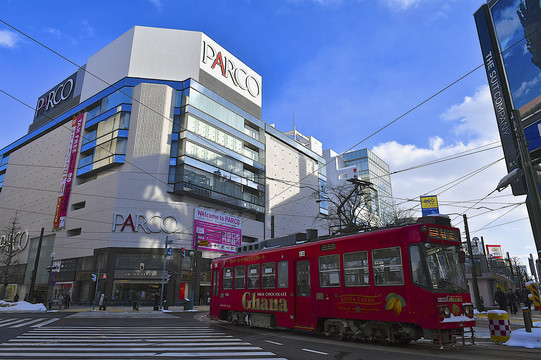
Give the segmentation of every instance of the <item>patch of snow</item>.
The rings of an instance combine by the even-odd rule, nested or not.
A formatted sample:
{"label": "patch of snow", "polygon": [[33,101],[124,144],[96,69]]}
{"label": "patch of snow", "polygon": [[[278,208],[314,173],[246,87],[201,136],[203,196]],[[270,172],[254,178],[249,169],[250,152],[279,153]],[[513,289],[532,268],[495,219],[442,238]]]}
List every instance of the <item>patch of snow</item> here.
{"label": "patch of snow", "polygon": [[41,303],[37,304],[32,304],[25,301],[11,302],[7,302],[0,299],[0,312],[10,312],[33,311],[46,311],[46,307]]}
{"label": "patch of snow", "polygon": [[528,332],[524,329],[520,329],[512,331],[511,335],[509,340],[503,344],[507,346],[519,347],[530,348],[541,348],[541,328],[533,328],[532,332]]}

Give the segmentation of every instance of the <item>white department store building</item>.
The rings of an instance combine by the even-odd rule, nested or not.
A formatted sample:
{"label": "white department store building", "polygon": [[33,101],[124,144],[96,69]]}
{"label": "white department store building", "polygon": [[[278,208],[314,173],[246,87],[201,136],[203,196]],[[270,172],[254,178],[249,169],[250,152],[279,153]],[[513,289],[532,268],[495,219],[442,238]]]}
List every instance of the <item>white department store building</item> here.
{"label": "white department store building", "polygon": [[[0,226],[7,227],[16,219],[16,271],[10,282],[10,289],[19,293],[21,299],[30,291],[41,230],[44,229],[34,286],[34,297],[69,293],[75,302],[90,303],[96,291],[91,274],[108,274],[99,280],[99,290],[118,303],[129,303],[135,293],[143,294],[143,301],[151,302],[161,289],[162,278],[171,278],[165,287],[166,299],[171,304],[192,295],[192,250],[197,242],[203,258],[200,262],[200,300],[204,302],[210,289],[209,260],[256,241],[311,229],[327,229],[317,201],[317,190],[326,180],[321,149],[313,151],[297,143],[261,119],[262,77],[203,33],[199,32],[143,27],[134,27],[88,59],[86,65],[45,93],[38,101],[36,114],[27,135],[0,150]],[[173,249],[163,272],[165,238]],[[54,284],[50,284],[47,268],[52,263]],[[180,248],[186,249],[186,258],[181,257]]]}

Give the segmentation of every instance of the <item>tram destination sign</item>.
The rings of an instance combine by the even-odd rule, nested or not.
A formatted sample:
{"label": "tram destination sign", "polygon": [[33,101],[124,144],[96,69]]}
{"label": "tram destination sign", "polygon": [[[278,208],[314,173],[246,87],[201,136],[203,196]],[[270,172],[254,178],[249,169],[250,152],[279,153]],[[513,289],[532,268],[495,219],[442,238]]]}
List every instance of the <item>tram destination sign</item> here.
{"label": "tram destination sign", "polygon": [[429,227],[428,230],[429,239],[432,240],[441,240],[456,241],[460,241],[460,234],[458,230],[456,229],[450,229],[435,227]]}

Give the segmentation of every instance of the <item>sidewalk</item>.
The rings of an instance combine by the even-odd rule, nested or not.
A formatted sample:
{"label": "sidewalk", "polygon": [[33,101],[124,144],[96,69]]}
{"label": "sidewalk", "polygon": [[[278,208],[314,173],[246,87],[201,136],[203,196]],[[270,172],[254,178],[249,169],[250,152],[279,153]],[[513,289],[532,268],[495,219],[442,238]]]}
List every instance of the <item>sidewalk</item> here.
{"label": "sidewalk", "polygon": [[[516,325],[520,326],[524,326],[524,320],[523,315],[521,310],[520,310],[515,314],[508,314],[510,323]],[[536,322],[541,322],[541,312],[537,310],[532,309],[532,321],[535,325]],[[482,319],[486,320],[487,318],[487,313],[485,312],[483,313],[476,313],[475,316],[476,319]]]}
{"label": "sidewalk", "polygon": [[[48,312],[68,312],[72,313],[85,312],[89,312],[96,311],[110,313],[145,313],[160,312],[155,310],[153,306],[140,306],[138,311],[133,310],[133,307],[128,305],[122,306],[107,306],[105,310],[99,310],[99,306],[85,305],[77,306],[79,305],[71,305],[69,309],[59,309],[55,306],[52,310],[48,310]],[[169,306],[167,310],[160,310],[166,312],[202,312],[209,311],[209,305],[195,305],[192,310],[184,310],[184,305],[180,306]]]}

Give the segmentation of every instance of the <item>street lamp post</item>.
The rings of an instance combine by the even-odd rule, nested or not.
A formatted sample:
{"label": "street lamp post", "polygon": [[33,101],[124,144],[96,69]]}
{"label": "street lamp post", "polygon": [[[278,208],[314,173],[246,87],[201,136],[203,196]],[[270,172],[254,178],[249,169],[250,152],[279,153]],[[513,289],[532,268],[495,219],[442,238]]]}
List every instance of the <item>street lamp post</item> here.
{"label": "street lamp post", "polygon": [[477,278],[477,272],[475,266],[470,236],[467,218],[467,214],[462,214],[464,222],[464,225],[466,236],[468,251],[470,255],[472,274],[472,278],[474,295],[475,299],[476,307],[479,311],[484,311],[484,307],[480,300],[479,288]]}
{"label": "street lamp post", "polygon": [[55,280],[53,276],[53,266],[54,258],[56,254],[53,251],[51,254],[51,263],[49,267],[49,285],[47,291],[47,298],[49,309],[50,311],[54,302],[53,298],[54,294],[54,288],[51,292],[51,287],[54,287]]}

